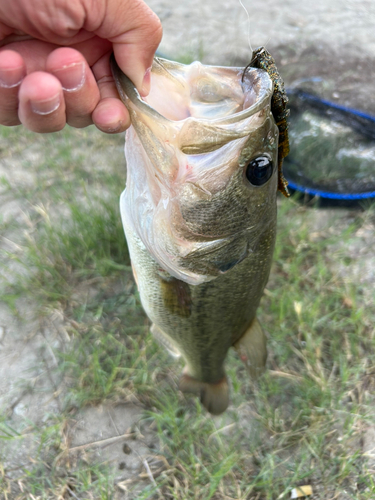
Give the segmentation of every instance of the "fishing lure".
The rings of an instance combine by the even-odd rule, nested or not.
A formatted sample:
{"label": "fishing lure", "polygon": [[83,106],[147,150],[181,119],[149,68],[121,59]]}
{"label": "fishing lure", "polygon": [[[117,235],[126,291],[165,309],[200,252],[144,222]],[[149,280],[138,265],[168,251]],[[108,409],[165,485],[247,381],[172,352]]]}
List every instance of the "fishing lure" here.
{"label": "fishing lure", "polygon": [[287,119],[289,115],[289,111],[287,107],[288,103],[288,98],[285,90],[284,83],[278,71],[274,60],[270,53],[262,46],[253,51],[251,62],[245,67],[242,78],[243,82],[244,76],[249,68],[256,68],[265,70],[273,82],[274,88],[273,95],[271,101],[271,110],[279,130],[278,161],[278,190],[282,192],[287,197],[291,196],[287,187],[288,181],[284,178],[282,168],[283,160],[289,153],[289,147],[288,126]]}

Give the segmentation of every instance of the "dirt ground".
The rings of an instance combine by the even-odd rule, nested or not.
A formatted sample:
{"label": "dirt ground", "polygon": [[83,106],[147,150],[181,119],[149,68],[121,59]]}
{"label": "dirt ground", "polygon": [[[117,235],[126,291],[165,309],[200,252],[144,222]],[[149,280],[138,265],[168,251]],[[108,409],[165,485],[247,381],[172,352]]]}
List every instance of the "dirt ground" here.
{"label": "dirt ground", "polygon": [[323,79],[317,90],[326,97],[342,104],[357,106],[364,110],[375,112],[375,99],[368,99],[374,92],[373,86],[375,67],[375,36],[374,32],[375,4],[370,0],[319,0],[312,2],[261,0],[243,2],[249,14],[249,20],[239,0],[217,2],[194,0],[179,2],[152,0],[148,3],[160,17],[165,32],[159,50],[172,58],[190,54],[209,64],[222,65],[243,65],[249,61],[251,53],[248,39],[253,49],[264,44],[274,56],[288,86],[298,80],[319,77]]}
{"label": "dirt ground", "polygon": [[[264,44],[274,56],[287,85],[303,80],[323,96],[333,101],[361,109],[375,115],[374,83],[375,79],[375,3],[371,0],[317,0],[313,2],[264,0],[245,1],[250,21],[238,0],[176,0],[148,0],[148,4],[159,16],[165,30],[160,52],[172,58],[195,57],[209,64],[242,66],[249,61],[251,52],[248,42],[249,31],[252,48]],[[59,411],[52,395],[55,390],[54,383],[38,367],[38,360],[42,351],[54,363],[48,344],[58,348],[65,342],[64,329],[58,311],[43,328],[33,320],[33,305],[26,302],[23,306],[23,316],[30,319],[21,323],[14,318],[6,307],[0,306],[0,409],[13,415],[14,420],[26,417],[37,424],[47,412]],[[86,409],[77,423],[71,445],[78,446],[88,442],[122,434],[138,420],[141,410],[132,406],[127,412],[129,418],[116,430],[116,414],[110,415],[105,408]],[[362,243],[353,248],[353,266],[350,272],[358,274],[369,289],[374,283],[375,260],[372,248],[375,242],[374,225],[370,221],[362,236]],[[0,195],[0,214],[4,219],[24,217],[23,208],[12,202],[3,203]],[[9,449],[9,460],[6,466],[16,467],[22,464],[24,451],[31,444],[24,440],[22,449]],[[0,175],[6,176],[11,183],[16,176],[29,175],[20,168],[10,170],[10,165],[0,159]],[[131,471],[139,466],[137,459],[128,457],[119,451],[115,458],[120,463],[128,459],[127,473],[123,475],[124,480],[131,477]],[[11,250],[17,243],[9,238],[1,242],[1,248]],[[33,392],[20,383],[28,378],[39,390]],[[319,217],[331,217],[331,210],[320,210]],[[368,447],[372,448],[373,430],[369,430]],[[142,453],[143,443],[138,443],[137,453]],[[310,81],[314,76],[322,79],[316,83]]]}

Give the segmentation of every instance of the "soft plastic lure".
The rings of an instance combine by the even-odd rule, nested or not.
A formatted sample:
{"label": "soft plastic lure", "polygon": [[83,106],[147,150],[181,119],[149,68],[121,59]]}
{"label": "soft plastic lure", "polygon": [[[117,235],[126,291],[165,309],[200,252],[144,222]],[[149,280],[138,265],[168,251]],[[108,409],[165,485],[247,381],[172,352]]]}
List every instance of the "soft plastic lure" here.
{"label": "soft plastic lure", "polygon": [[274,90],[271,102],[271,110],[279,130],[278,163],[278,172],[279,176],[278,189],[287,197],[291,196],[287,188],[288,183],[284,177],[282,168],[283,160],[289,153],[289,149],[288,126],[287,119],[289,115],[289,111],[287,107],[288,103],[288,98],[286,94],[284,83],[278,71],[274,60],[270,53],[263,47],[259,47],[253,52],[251,61],[244,71],[243,78],[249,68],[257,68],[265,70],[271,78],[274,86]]}

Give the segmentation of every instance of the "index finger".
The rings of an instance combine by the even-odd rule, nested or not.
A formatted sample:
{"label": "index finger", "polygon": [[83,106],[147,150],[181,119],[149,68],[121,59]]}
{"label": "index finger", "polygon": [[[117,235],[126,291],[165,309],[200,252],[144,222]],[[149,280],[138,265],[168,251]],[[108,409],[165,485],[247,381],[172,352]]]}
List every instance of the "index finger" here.
{"label": "index finger", "polygon": [[119,98],[114,80],[112,74],[109,62],[109,54],[108,53],[93,65],[92,69],[95,76],[100,93],[100,100],[92,115],[92,119],[96,126],[102,131],[108,133],[114,133],[121,132],[130,126],[130,119],[129,114],[125,106]]}
{"label": "index finger", "polygon": [[[100,37],[112,42],[116,60],[122,70],[132,81],[143,96],[149,94],[150,82],[150,71],[154,55],[162,37],[162,28],[160,20],[152,10],[141,0],[108,0],[108,2],[94,2],[97,9],[102,9],[99,14],[93,9],[88,11],[88,25],[84,27]],[[94,26],[89,26],[90,22],[98,22],[98,14],[102,21],[100,27],[93,30]]]}

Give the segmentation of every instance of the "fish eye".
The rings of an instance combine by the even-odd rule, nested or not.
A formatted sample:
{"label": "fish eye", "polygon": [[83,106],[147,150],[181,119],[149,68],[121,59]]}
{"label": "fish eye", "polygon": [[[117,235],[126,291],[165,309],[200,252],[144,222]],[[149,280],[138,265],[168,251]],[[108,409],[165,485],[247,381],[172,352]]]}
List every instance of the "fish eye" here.
{"label": "fish eye", "polygon": [[261,186],[265,184],[270,178],[272,174],[273,170],[273,162],[268,156],[264,155],[260,155],[249,162],[246,168],[246,177],[251,184],[255,186]]}

